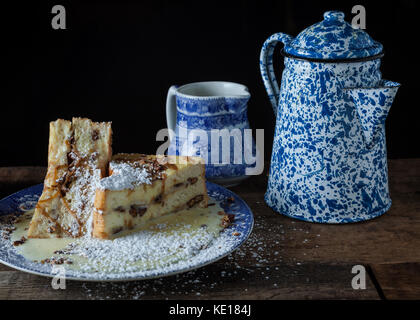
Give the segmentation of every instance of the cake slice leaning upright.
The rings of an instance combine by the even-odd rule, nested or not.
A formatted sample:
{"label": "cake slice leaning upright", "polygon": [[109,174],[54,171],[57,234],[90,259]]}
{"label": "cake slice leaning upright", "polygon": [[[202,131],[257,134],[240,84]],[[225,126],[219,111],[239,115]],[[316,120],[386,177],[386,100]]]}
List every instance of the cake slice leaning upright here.
{"label": "cake slice leaning upright", "polygon": [[173,212],[198,206],[207,208],[208,198],[205,180],[205,168],[204,159],[197,157],[189,157],[161,156],[137,154],[118,154],[113,156],[109,166],[109,176],[100,180],[96,193],[92,235],[97,238],[110,239],[138,230],[147,222],[153,219]]}
{"label": "cake slice leaning upright", "polygon": [[28,232],[28,238],[73,237],[79,237],[91,232],[92,224],[93,205],[97,182],[107,174],[107,167],[112,155],[111,145],[112,133],[110,122],[97,123],[85,118],[74,118],[70,121],[60,119],[50,123],[50,130],[47,174],[44,181],[44,186],[42,194],[38,201]]}

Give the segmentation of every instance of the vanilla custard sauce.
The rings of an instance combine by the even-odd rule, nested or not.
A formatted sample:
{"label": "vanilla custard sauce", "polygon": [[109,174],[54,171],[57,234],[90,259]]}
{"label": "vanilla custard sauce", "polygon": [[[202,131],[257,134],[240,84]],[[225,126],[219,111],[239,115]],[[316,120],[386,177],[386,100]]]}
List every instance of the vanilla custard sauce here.
{"label": "vanilla custard sauce", "polygon": [[155,269],[163,269],[171,265],[187,261],[204,249],[208,248],[224,229],[221,222],[223,216],[219,213],[223,210],[217,202],[207,208],[193,208],[181,211],[157,218],[147,223],[137,232],[111,240],[105,240],[93,238],[60,238],[38,239],[27,239],[27,231],[33,214],[33,210],[27,212],[19,218],[15,225],[16,229],[11,235],[12,243],[25,237],[26,241],[14,248],[24,257],[29,260],[40,262],[46,259],[53,260],[63,258],[65,267],[76,271],[108,273],[134,272]]}

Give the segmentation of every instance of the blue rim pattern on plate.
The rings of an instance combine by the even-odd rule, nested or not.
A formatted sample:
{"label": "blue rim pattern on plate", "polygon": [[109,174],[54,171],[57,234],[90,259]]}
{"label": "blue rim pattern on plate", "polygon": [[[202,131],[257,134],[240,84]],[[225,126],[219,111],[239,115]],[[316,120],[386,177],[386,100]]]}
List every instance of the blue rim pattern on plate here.
{"label": "blue rim pattern on plate", "polygon": [[[151,270],[147,272],[134,272],[128,276],[118,277],[118,274],[110,274],[105,277],[98,277],[96,273],[85,273],[82,275],[76,273],[70,269],[66,270],[66,280],[94,281],[126,281],[141,280],[164,277],[193,270],[214,262],[221,259],[240,247],[247,239],[251,233],[253,227],[254,221],[253,215],[250,209],[244,201],[231,191],[211,182],[207,182],[208,193],[211,199],[222,202],[221,205],[225,212],[230,213],[235,215],[235,223],[226,230],[234,242],[233,245],[227,248],[222,247],[219,254],[197,264],[192,264],[185,268],[174,269],[167,272],[154,272]],[[53,277],[52,270],[52,266],[34,262],[26,259],[17,252],[10,243],[10,240],[0,239],[0,262],[18,270],[42,276]],[[39,184],[15,193],[1,200],[0,201],[0,216],[21,212],[34,206],[43,189],[43,184]],[[227,199],[232,197],[236,200],[232,203],[228,203]],[[236,232],[240,234],[236,236],[232,234]]]}

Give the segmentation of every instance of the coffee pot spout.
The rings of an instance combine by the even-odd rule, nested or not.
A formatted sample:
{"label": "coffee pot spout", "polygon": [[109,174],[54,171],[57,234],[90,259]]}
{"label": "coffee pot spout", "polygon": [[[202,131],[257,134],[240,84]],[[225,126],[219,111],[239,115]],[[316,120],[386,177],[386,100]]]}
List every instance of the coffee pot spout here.
{"label": "coffee pot spout", "polygon": [[397,92],[400,86],[400,84],[396,82],[385,80],[381,80],[380,85],[373,87],[347,88],[343,89],[350,99],[354,102],[368,147],[372,147],[375,143],[376,139],[381,133],[386,119]]}

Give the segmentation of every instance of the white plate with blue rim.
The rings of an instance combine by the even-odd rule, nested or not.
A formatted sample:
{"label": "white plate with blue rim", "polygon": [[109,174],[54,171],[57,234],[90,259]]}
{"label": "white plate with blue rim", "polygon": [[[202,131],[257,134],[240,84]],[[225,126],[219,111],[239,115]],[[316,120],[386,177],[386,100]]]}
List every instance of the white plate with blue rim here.
{"label": "white plate with blue rim", "polygon": [[[235,216],[234,223],[224,230],[207,246],[198,250],[186,260],[181,260],[162,267],[153,267],[139,270],[127,268],[124,272],[107,272],[91,270],[77,270],[66,267],[65,274],[66,279],[84,281],[127,281],[151,279],[169,276],[190,271],[212,263],[228,255],[240,247],[247,239],[252,231],[254,220],[251,210],[243,200],[231,191],[214,183],[207,182],[208,194],[211,202],[218,202],[224,211]],[[53,277],[57,274],[53,265],[30,260],[21,255],[10,239],[0,237],[0,262],[8,266],[21,271],[42,276]],[[0,216],[14,215],[18,216],[31,209],[35,206],[43,188],[43,184],[39,184],[20,191],[0,200]]]}

